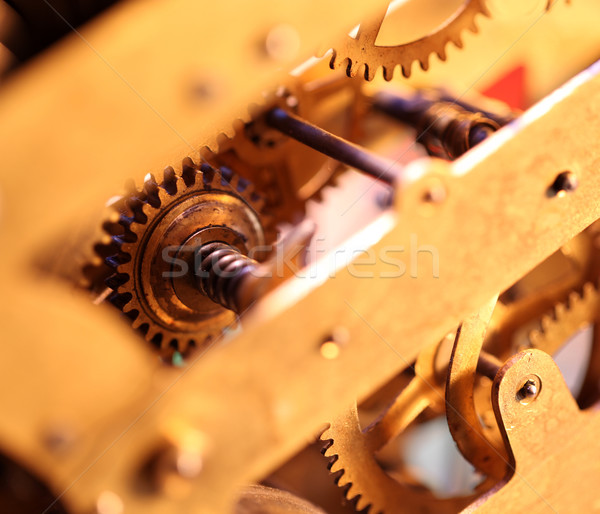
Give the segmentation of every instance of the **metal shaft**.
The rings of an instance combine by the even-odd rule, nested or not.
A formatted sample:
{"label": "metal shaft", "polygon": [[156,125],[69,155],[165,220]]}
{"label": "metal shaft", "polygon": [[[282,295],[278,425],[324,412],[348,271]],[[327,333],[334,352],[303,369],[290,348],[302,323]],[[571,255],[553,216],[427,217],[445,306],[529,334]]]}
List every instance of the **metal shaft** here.
{"label": "metal shaft", "polygon": [[351,167],[364,172],[376,179],[391,185],[395,182],[399,166],[391,160],[383,158],[357,145],[324,130],[280,108],[276,108],[267,113],[266,117],[268,124],[290,137],[310,147]]}

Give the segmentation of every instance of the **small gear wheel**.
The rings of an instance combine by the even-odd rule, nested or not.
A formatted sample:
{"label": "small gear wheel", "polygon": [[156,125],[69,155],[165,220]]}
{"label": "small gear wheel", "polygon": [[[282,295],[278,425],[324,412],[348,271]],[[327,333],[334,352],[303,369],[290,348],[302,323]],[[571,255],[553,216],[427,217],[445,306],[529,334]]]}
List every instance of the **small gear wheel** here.
{"label": "small gear wheel", "polygon": [[104,259],[113,272],[106,280],[107,286],[113,290],[109,300],[131,319],[134,328],[138,329],[167,356],[175,351],[183,354],[192,346],[205,347],[226,328],[235,323],[236,315],[203,295],[198,288],[195,273],[198,248],[204,244],[217,241],[227,243],[245,254],[253,252],[252,257],[260,260],[266,253],[266,246],[272,236],[269,219],[263,212],[263,202],[249,182],[235,175],[227,168],[215,169],[207,164],[197,165],[187,157],[183,162],[181,174],[176,174],[172,167],[166,168],[162,180],[157,181],[153,175],[147,175],[143,187],[118,200],[120,234],[116,234],[115,226],[106,227],[118,252]]}

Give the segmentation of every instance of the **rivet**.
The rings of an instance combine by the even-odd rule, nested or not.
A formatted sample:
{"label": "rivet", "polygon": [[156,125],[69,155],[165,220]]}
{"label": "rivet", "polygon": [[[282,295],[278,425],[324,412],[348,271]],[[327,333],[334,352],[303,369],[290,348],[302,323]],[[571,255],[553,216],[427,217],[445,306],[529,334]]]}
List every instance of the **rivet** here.
{"label": "rivet", "polygon": [[554,196],[561,197],[576,190],[578,186],[578,178],[573,172],[565,171],[558,174],[552,184],[548,190],[548,196],[552,197]]}

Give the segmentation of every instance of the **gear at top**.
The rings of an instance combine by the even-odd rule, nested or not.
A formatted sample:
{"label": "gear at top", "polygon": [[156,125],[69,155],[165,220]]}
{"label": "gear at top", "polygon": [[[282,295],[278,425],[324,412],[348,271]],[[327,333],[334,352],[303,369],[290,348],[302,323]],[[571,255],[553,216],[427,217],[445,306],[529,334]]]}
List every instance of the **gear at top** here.
{"label": "gear at top", "polygon": [[217,170],[207,164],[197,165],[187,157],[183,162],[182,171],[179,175],[170,167],[165,169],[163,179],[158,181],[149,173],[141,190],[134,190],[116,203],[121,230],[117,234],[114,225],[104,228],[111,234],[116,253],[105,259],[113,273],[105,282],[113,291],[110,300],[132,320],[133,327],[138,329],[167,356],[174,351],[186,352],[190,346],[204,348],[236,321],[236,314],[208,298],[198,286],[197,255],[200,247],[212,242],[225,243],[245,255],[252,252],[255,259],[264,257],[258,250],[271,240],[272,232],[268,218],[263,211],[263,201],[249,182],[235,175],[228,168]]}
{"label": "gear at top", "polygon": [[411,74],[411,69],[413,62],[417,61],[423,70],[427,70],[429,66],[429,56],[435,52],[441,60],[446,60],[446,44],[451,43],[462,49],[462,32],[467,29],[475,33],[479,30],[475,24],[475,18],[479,14],[489,17],[489,13],[485,4],[485,0],[465,0],[452,17],[428,35],[409,42],[393,46],[379,46],[375,44],[386,13],[382,14],[376,21],[365,25],[361,24],[356,37],[347,36],[341,46],[333,49],[330,65],[332,69],[346,66],[346,72],[349,77],[355,76],[364,64],[364,79],[372,80],[380,66],[383,70],[383,76],[388,81],[392,79],[396,66],[400,66],[403,75],[408,78]]}
{"label": "gear at top", "polygon": [[[423,70],[428,70],[430,55],[435,53],[443,62],[447,59],[446,47],[450,42],[459,48],[463,48],[462,35],[463,31],[468,30],[474,33],[479,32],[475,22],[478,15],[490,17],[490,13],[486,5],[486,0],[464,0],[452,16],[431,32],[423,37],[402,44],[386,46],[376,44],[377,39],[387,12],[382,12],[378,19],[370,23],[361,24],[355,37],[348,35],[337,48],[333,48],[330,63],[332,70],[344,66],[348,77],[354,77],[364,65],[364,78],[371,81],[381,66],[385,80],[391,80],[398,65],[404,77],[410,77],[413,63],[417,61]],[[544,9],[548,10],[559,0],[548,0]]]}

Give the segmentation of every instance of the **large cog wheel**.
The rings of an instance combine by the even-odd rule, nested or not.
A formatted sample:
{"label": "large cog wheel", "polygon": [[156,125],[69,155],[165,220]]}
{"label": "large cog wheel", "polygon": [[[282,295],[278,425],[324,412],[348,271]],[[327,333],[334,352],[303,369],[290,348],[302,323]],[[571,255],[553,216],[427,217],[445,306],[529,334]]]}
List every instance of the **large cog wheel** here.
{"label": "large cog wheel", "polygon": [[[366,80],[372,80],[380,67],[383,71],[383,76],[387,81],[392,80],[396,67],[400,68],[403,76],[407,78],[411,76],[413,63],[418,62],[421,68],[426,71],[429,67],[430,54],[436,54],[442,62],[447,59],[446,46],[452,44],[459,48],[463,48],[462,33],[467,30],[477,34],[476,17],[480,15],[487,17],[491,16],[485,0],[463,0],[461,5],[450,18],[424,37],[409,42],[391,46],[376,45],[376,41],[386,14],[382,13],[379,18],[368,24],[361,24],[356,37],[348,35],[338,47],[332,49],[330,64],[331,69],[345,67],[348,77],[355,77],[363,66],[363,75]],[[559,0],[548,0],[544,9],[549,10]]]}
{"label": "large cog wheel", "polygon": [[[438,499],[431,491],[408,480],[396,480],[383,469],[375,454],[397,435],[401,433],[429,408],[439,409],[444,407],[444,378],[437,372],[435,363],[440,346],[434,345],[422,351],[415,365],[415,376],[394,401],[370,426],[362,429],[356,404],[332,421],[320,438],[328,444],[322,454],[331,459],[329,469],[336,477],[337,484],[344,489],[346,498],[353,503],[356,511],[374,514],[425,512],[440,514],[458,512],[475,499],[476,495]],[[488,487],[489,483],[483,482],[477,490]]]}
{"label": "large cog wheel", "polygon": [[398,65],[405,78],[410,76],[413,62],[417,61],[423,70],[427,70],[429,66],[429,56],[435,52],[442,61],[446,60],[446,44],[451,43],[462,49],[462,32],[467,29],[474,33],[478,31],[475,21],[476,15],[491,16],[483,0],[465,0],[452,17],[447,20],[431,33],[419,39],[394,46],[376,46],[376,40],[385,17],[385,13],[372,23],[360,27],[356,38],[347,36],[341,46],[333,49],[329,67],[333,69],[345,66],[347,75],[352,78],[357,74],[360,68],[364,66],[364,78],[371,81],[381,66],[385,80],[391,80]]}
{"label": "large cog wheel", "polygon": [[[206,164],[196,165],[188,158],[183,161],[182,173],[178,174],[170,167],[165,170],[162,180],[157,181],[153,175],[147,175],[143,187],[118,200],[120,233],[115,235],[114,226],[107,227],[118,253],[105,259],[114,272],[105,282],[113,291],[110,300],[132,320],[133,327],[140,330],[147,340],[159,347],[164,356],[176,351],[185,353],[191,346],[206,347],[226,328],[236,324],[236,315],[211,300],[198,291],[194,275],[196,251],[200,245],[215,241],[225,242],[245,253],[264,246],[271,239],[269,218],[263,213],[263,201],[250,184],[227,169],[217,170]],[[261,258],[264,253],[258,253],[253,258]]]}

